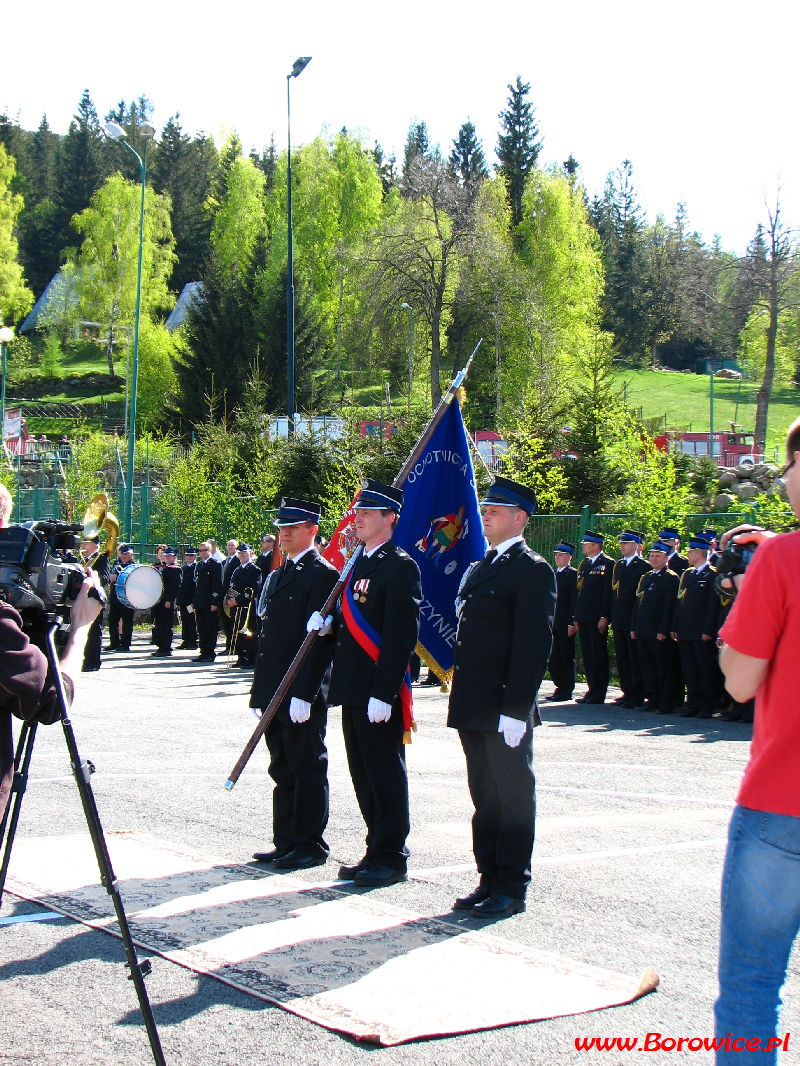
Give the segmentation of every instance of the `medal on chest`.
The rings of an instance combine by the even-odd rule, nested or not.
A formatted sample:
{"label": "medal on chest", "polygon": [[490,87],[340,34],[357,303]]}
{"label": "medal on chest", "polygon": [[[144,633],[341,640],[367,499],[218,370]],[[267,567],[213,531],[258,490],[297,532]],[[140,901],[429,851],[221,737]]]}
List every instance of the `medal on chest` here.
{"label": "medal on chest", "polygon": [[363,578],[355,581],[353,587],[353,593],[354,599],[358,602],[365,603],[367,598],[367,593],[370,580],[369,578]]}

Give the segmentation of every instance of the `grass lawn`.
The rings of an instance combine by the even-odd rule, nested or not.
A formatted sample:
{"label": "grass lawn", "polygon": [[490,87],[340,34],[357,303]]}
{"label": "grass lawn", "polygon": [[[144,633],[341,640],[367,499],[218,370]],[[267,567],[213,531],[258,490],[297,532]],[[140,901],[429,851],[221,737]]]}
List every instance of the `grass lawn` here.
{"label": "grass lawn", "polygon": [[[637,370],[619,367],[613,374],[618,389],[622,390],[623,382],[627,382],[627,401],[630,406],[641,407],[643,418],[666,417],[667,428],[691,429],[697,432],[708,432],[710,423],[710,378],[704,375],[663,371]],[[753,431],[755,423],[755,402],[757,386],[754,382],[714,379],[714,429],[719,430],[726,428],[734,421],[745,431]],[[782,447],[787,427],[800,413],[800,390],[786,386],[773,389],[768,416],[767,451]]]}

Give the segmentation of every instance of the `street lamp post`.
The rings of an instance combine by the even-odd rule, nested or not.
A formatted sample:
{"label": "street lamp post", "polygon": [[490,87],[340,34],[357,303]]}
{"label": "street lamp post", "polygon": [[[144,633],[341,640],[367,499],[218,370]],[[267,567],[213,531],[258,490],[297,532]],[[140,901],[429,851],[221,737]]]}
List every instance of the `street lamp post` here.
{"label": "street lamp post", "polygon": [[287,436],[291,437],[294,432],[294,396],[295,392],[294,379],[295,374],[294,343],[294,304],[293,259],[292,204],[291,152],[290,113],[290,83],[292,78],[297,78],[313,57],[307,56],[296,59],[290,72],[287,76],[287,124],[288,158],[287,178],[288,186],[288,247],[287,270]]}
{"label": "street lamp post", "polygon": [[0,387],[0,449],[5,440],[5,424],[4,420],[5,412],[6,381],[7,363],[7,344],[12,341],[14,337],[14,333],[13,329],[7,326],[1,326],[2,320],[0,315],[0,348],[2,352],[2,384]]}
{"label": "street lamp post", "polygon": [[409,343],[408,366],[408,418],[410,421],[411,407],[411,400],[413,380],[413,309],[407,302],[401,303],[401,308],[409,311]]}
{"label": "street lamp post", "polygon": [[135,310],[133,364],[131,384],[129,390],[128,448],[127,459],[127,483],[125,497],[125,515],[126,535],[128,540],[132,540],[133,490],[138,374],[139,329],[140,321],[145,195],[147,144],[155,135],[155,127],[145,120],[139,122],[138,131],[144,142],[143,156],[141,158],[126,140],[127,133],[118,123],[110,121],[105,124],[106,133],[111,139],[122,143],[125,147],[136,159],[139,165],[141,181],[141,195],[137,286]]}

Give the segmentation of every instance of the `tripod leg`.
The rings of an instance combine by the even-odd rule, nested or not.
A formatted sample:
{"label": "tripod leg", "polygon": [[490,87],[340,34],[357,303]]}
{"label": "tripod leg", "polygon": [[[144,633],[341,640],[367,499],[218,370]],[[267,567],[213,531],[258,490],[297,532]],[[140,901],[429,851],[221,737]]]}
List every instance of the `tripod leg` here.
{"label": "tripod leg", "polygon": [[14,760],[14,774],[11,792],[13,799],[5,811],[0,827],[0,842],[5,837],[2,860],[0,864],[0,904],[1,906],[4,888],[23,797],[26,789],[28,774],[37,728],[35,723],[31,725],[24,723],[21,729]]}
{"label": "tripod leg", "polygon": [[151,970],[150,960],[139,961],[113,870],[94,796],[89,781],[94,768],[90,762],[81,760],[71,723],[68,717],[68,709],[58,657],[54,642],[55,626],[48,635],[47,650],[62,708],[62,726],[68,749],[71,764],[98,863],[102,883],[112,900],[125,950],[130,978],[134,984],[154,1060],[157,1066],[166,1066],[158,1032],[147,993],[144,978]]}

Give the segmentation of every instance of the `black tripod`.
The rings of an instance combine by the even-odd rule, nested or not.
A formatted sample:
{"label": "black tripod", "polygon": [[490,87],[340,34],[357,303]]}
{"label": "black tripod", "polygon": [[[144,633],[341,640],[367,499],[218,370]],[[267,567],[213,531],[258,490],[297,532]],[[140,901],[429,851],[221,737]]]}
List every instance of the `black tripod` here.
{"label": "black tripod", "polygon": [[[61,721],[72,768],[101,875],[101,882],[112,899],[126,955],[129,978],[133,981],[155,1063],[159,1066],[165,1066],[165,1060],[144,981],[145,976],[151,972],[151,961],[138,959],[114,873],[90,782],[94,767],[90,761],[81,760],[68,713],[68,706],[54,638],[58,625],[50,630],[47,639],[46,653],[54,677],[61,709]],[[0,842],[6,835],[0,871],[0,904],[3,892],[22,801],[26,786],[36,733],[36,724],[30,725],[24,724],[21,730],[14,761],[13,799],[0,825]]]}

